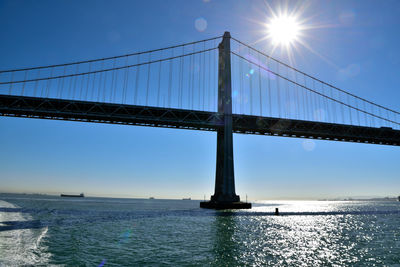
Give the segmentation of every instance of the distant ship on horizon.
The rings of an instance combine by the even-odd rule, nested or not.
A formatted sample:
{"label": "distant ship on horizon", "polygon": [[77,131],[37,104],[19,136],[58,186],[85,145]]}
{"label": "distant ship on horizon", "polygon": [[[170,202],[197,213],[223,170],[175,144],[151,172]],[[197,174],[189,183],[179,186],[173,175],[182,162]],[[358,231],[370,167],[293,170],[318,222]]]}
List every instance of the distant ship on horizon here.
{"label": "distant ship on horizon", "polygon": [[78,195],[64,194],[59,195],[62,197],[84,197],[84,194],[82,193]]}

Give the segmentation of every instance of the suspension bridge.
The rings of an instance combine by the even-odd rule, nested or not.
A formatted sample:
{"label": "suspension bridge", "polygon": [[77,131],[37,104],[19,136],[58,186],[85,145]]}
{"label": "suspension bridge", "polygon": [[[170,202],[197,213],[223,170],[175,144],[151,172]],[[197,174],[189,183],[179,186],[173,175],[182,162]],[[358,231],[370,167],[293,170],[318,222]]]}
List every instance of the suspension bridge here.
{"label": "suspension bridge", "polygon": [[250,208],[252,204],[240,202],[240,197],[235,193],[232,133],[290,137],[400,146],[400,113],[331,85],[282,62],[232,37],[228,31],[222,36],[158,49],[99,59],[54,65],[0,71],[0,115],[5,116],[145,126],[210,131],[217,131],[217,153],[215,191],[210,201],[201,202],[200,206],[206,208]]}

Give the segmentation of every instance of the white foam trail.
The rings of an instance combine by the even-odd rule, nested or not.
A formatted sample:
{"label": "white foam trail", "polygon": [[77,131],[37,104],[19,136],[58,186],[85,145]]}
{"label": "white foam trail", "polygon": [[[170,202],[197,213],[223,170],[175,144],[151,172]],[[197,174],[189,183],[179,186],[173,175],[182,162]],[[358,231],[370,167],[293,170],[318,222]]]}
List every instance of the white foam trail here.
{"label": "white foam trail", "polygon": [[[42,240],[46,235],[49,227],[45,227],[40,229],[21,229],[0,231],[0,266],[47,266],[49,261],[50,255],[47,251],[47,246],[42,245]],[[19,212],[0,212],[0,226],[5,226],[1,222],[14,221],[22,222],[32,220],[31,216],[27,214],[23,214]],[[20,208],[12,204],[2,200],[0,200],[0,207],[5,208]]]}

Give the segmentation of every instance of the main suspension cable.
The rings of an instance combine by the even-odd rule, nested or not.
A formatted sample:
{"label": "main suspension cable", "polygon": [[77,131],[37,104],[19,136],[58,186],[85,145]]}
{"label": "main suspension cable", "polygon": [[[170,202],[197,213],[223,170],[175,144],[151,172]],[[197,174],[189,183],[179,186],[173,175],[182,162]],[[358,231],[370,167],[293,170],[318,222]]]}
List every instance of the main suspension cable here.
{"label": "main suspension cable", "polygon": [[259,67],[264,70],[277,76],[278,77],[283,79],[307,90],[314,93],[331,100],[338,103],[342,105],[367,114],[373,117],[389,122],[399,125],[400,125],[400,123],[387,119],[369,112],[360,109],[352,106],[341,101],[328,96],[321,93],[317,91],[300,84],[285,77],[262,66],[232,51],[231,52],[231,53],[240,58],[241,58],[249,63]]}
{"label": "main suspension cable", "polygon": [[151,50],[132,53],[117,56],[107,57],[96,59],[67,63],[50,65],[34,67],[6,70],[0,70],[0,73],[15,72],[22,71],[26,71],[40,69],[57,67],[73,65],[100,61],[105,60],[109,60],[138,55],[150,53],[157,52],[165,50],[172,49],[184,46],[198,44],[196,43],[211,41],[217,39],[222,38],[222,36],[218,36],[216,37],[210,38],[198,41],[191,42],[162,48]]}
{"label": "main suspension cable", "polygon": [[256,49],[247,44],[242,42],[235,38],[231,37],[233,40],[249,48],[262,55],[271,59],[284,66],[302,74],[316,81],[326,85],[334,89],[358,99],[366,102],[370,104],[374,105],[378,107],[392,112],[398,114],[400,114],[400,112],[385,107],[353,94],[348,92],[333,85],[323,81],[310,75],[299,70],[291,66],[272,57],[268,55],[263,52]]}

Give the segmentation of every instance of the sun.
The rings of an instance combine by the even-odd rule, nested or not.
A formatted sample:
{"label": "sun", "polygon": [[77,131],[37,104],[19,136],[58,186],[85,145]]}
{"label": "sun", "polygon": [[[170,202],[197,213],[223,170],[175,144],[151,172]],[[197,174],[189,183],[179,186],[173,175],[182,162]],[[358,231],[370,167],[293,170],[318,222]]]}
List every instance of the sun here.
{"label": "sun", "polygon": [[266,24],[268,38],[272,40],[272,41],[275,46],[279,45],[283,46],[288,47],[294,44],[298,39],[301,31],[301,27],[295,16],[283,15],[279,15],[281,16],[275,17]]}
{"label": "sun", "polygon": [[292,1],[288,0],[274,1],[274,6],[270,6],[269,1],[264,0],[266,10],[260,9],[261,15],[261,20],[257,20],[250,18],[248,19],[258,25],[256,32],[261,36],[253,44],[261,43],[272,57],[276,53],[282,56],[286,55],[291,65],[295,63],[296,55],[301,55],[304,50],[307,50],[333,65],[334,64],[319,53],[309,44],[310,40],[318,40],[318,36],[312,35],[312,30],[332,27],[334,25],[318,22],[317,18],[320,14],[311,11],[309,1]]}

